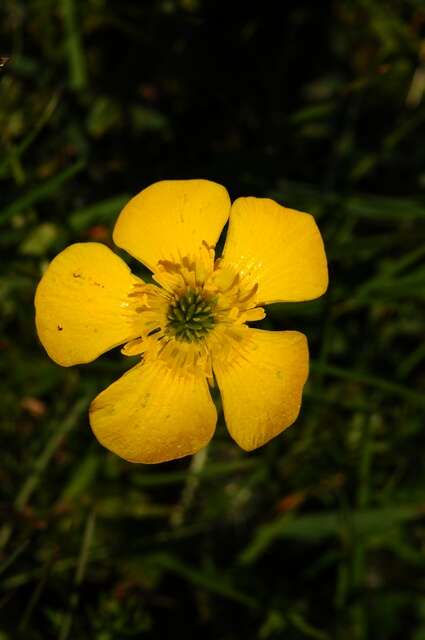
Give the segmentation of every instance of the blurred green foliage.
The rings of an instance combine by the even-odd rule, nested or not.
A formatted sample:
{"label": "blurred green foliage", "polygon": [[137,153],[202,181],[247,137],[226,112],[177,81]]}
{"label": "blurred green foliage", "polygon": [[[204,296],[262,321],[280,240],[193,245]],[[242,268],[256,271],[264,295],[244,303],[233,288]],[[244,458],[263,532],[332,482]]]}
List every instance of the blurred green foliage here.
{"label": "blurred green foliage", "polygon": [[[235,638],[425,640],[424,300],[425,296],[425,8],[422,0],[350,0],[288,3],[197,0],[160,0],[149,2],[90,0],[4,0],[0,9],[0,228],[1,267],[0,278],[1,466],[0,640],[166,638],[174,634],[228,640]],[[65,370],[50,362],[35,336],[32,307],[34,288],[49,260],[69,242],[95,240],[110,243],[113,222],[128,197],[157,179],[201,176],[224,183],[232,195],[269,195],[294,208],[313,212],[325,236],[332,284],[326,297],[314,303],[271,306],[262,327],[303,330],[309,337],[313,368],[297,424],[264,448],[249,455],[237,449],[226,433],[222,419],[208,451],[194,458],[154,467],[130,465],[102,450],[89,431],[87,403],[129,366],[119,353],[112,353],[89,365]]]}

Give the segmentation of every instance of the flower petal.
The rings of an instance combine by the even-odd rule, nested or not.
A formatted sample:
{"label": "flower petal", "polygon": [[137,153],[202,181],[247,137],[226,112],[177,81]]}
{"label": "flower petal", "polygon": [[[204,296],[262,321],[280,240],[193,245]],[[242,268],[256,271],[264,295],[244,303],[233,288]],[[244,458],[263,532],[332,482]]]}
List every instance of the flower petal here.
{"label": "flower petal", "polygon": [[179,262],[183,256],[196,257],[204,241],[210,246],[215,245],[228,218],[230,210],[230,200],[226,189],[220,185],[206,180],[178,180],[158,182],[148,187],[131,199],[121,212],[115,226],[113,237],[114,242],[153,271],[160,260],[168,260]]}
{"label": "flower petal", "polygon": [[245,276],[258,284],[257,300],[261,303],[269,303],[281,301],[300,301],[313,299],[323,294],[327,288],[328,282],[327,262],[322,239],[313,217],[309,214],[286,208],[269,199],[248,197],[236,199],[231,210],[229,228],[223,255],[223,264],[232,266],[241,276]]}
{"label": "flower petal", "polygon": [[246,328],[239,341],[235,343],[233,353],[227,353],[226,358],[220,358],[219,349],[213,353],[213,368],[221,394],[226,424],[233,439],[245,450],[252,450],[262,445],[277,435],[293,423],[299,414],[301,402],[302,390],[308,376],[308,349],[306,337],[301,333],[293,331],[275,332]]}
{"label": "flower petal", "polygon": [[77,243],[68,247],[54,258],[38,285],[35,298],[37,332],[42,343],[51,358],[63,367],[92,361],[104,352],[139,335],[134,323],[136,316],[129,306],[127,297],[134,284],[142,282],[132,275],[127,265],[107,247],[99,243]]}
{"label": "flower petal", "polygon": [[216,422],[216,411],[209,392],[205,377],[191,373],[168,368],[162,360],[149,360],[132,368],[118,380],[97,396],[90,408],[90,424],[97,438],[104,446],[130,462],[157,463],[176,459],[193,454],[206,445],[213,435]]}

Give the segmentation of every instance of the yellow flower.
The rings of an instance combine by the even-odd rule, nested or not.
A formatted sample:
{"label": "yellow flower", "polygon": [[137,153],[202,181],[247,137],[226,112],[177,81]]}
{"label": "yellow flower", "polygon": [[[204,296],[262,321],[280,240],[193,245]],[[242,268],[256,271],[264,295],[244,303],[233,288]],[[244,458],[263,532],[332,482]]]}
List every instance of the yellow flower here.
{"label": "yellow flower", "polygon": [[[157,463],[193,454],[206,445],[212,437],[216,422],[216,410],[208,389],[215,377],[220,391],[226,423],[231,436],[244,450],[256,449],[294,423],[300,410],[302,390],[308,375],[308,350],[306,336],[296,331],[266,331],[248,327],[245,323],[266,317],[261,305],[281,301],[303,301],[316,298],[326,291],[328,280],[326,259],[321,235],[311,215],[285,208],[270,199],[240,198],[231,205],[226,188],[204,179],[156,182],[133,198],[120,213],[113,234],[114,242],[153,271],[153,285],[132,274],[126,264],[105,245],[93,242],[72,244],[52,261],[37,288],[35,299],[37,334],[52,359],[64,367],[89,362],[108,350],[123,344],[124,355],[142,355],[141,361],[95,398],[90,407],[90,424],[98,440],[106,447],[130,462]],[[214,248],[228,218],[229,227],[222,257],[215,259]]]}

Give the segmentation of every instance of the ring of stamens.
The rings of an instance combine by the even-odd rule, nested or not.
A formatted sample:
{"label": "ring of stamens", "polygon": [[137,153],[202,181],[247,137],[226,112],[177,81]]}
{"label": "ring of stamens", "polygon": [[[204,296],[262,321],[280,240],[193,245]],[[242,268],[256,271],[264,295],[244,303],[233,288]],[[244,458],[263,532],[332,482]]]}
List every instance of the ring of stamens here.
{"label": "ring of stamens", "polygon": [[169,307],[167,314],[168,323],[167,328],[170,333],[174,335],[176,339],[191,342],[203,339],[213,326],[215,321],[213,312],[214,306],[214,300],[204,298],[198,291],[190,290],[184,294],[174,298]]}

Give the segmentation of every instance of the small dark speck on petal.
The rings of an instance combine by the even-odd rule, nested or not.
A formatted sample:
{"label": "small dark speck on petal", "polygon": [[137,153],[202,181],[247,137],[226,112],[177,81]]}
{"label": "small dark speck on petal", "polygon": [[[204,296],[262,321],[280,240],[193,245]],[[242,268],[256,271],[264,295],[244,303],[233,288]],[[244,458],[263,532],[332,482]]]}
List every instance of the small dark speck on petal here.
{"label": "small dark speck on petal", "polygon": [[63,328],[62,326],[58,324],[57,326],[57,330],[60,331],[64,330],[63,329]]}
{"label": "small dark speck on petal", "polygon": [[80,273],[76,272],[74,272],[73,275],[74,278],[80,278],[82,277]]}

